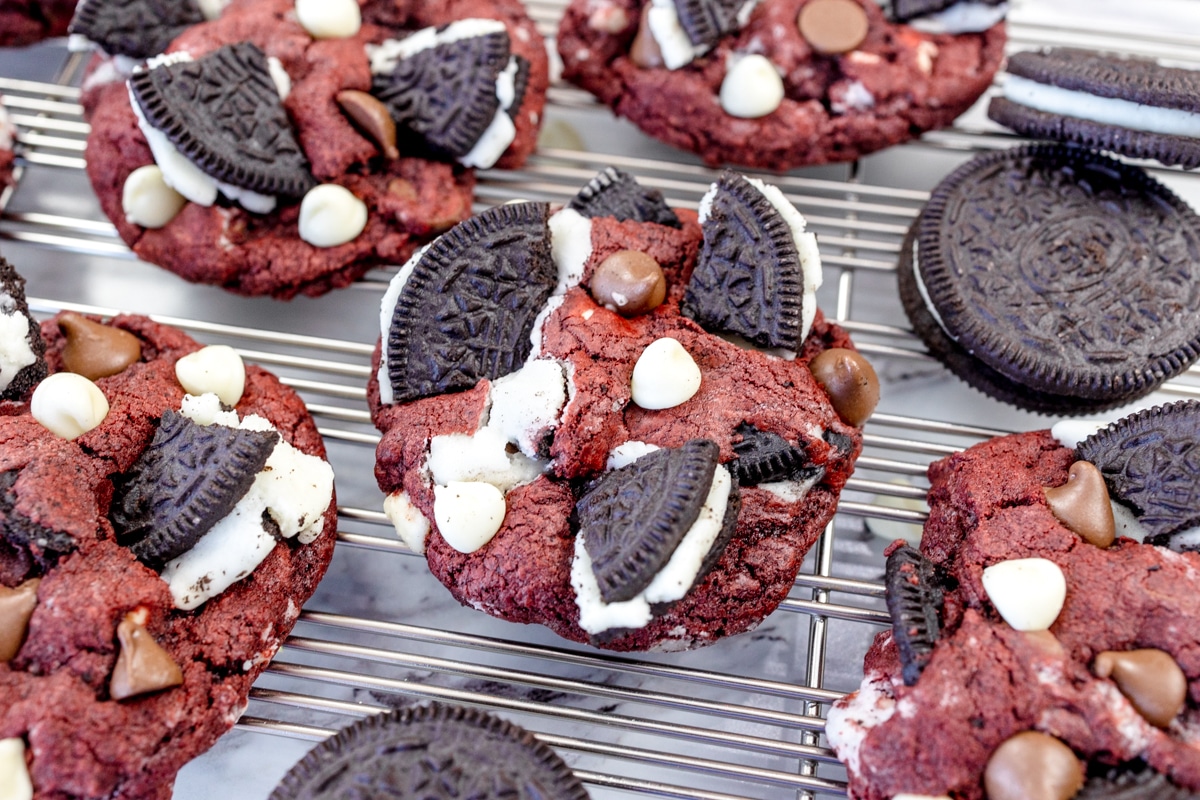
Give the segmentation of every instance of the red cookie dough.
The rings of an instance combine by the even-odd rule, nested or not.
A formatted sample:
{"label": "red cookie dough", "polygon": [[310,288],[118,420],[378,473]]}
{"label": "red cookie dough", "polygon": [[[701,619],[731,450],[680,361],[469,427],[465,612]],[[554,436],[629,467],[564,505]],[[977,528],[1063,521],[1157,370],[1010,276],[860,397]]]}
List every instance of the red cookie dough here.
{"label": "red cookie dough", "polygon": [[[117,375],[97,380],[111,406],[105,422],[72,442],[53,435],[32,418],[26,404],[0,403],[0,472],[21,471],[5,498],[0,530],[0,584],[13,587],[28,577],[42,577],[26,638],[14,660],[0,664],[0,738],[23,737],[36,798],[169,798],[176,772],[233,725],[245,709],[250,686],[277,651],[330,561],[336,536],[335,503],[325,511],[323,530],[311,544],[301,545],[293,539],[278,543],[254,572],[193,612],[176,611],[166,583],[116,541],[108,515],[115,475],[129,469],[148,444],[164,411],[179,408],[184,392],[175,377],[175,361],[200,347],[184,333],[137,316],[118,316],[109,323],[140,338],[143,358]],[[109,698],[109,680],[118,657],[117,626],[127,613],[143,609],[149,634],[183,670],[183,685],[117,702]],[[239,415],[257,414],[271,420],[285,440],[306,453],[324,458],[323,443],[301,399],[265,370],[247,364],[245,392],[236,409]],[[44,572],[3,538],[10,528],[31,522],[72,536],[76,548]],[[42,326],[51,374],[62,369],[63,337],[53,319]]]}
{"label": "red cookie dough", "polygon": [[[486,379],[467,391],[430,397],[399,405],[380,405],[376,369],[367,388],[373,419],[384,435],[377,450],[376,477],[386,494],[403,489],[434,527],[425,543],[429,568],[460,602],[509,621],[544,624],[563,637],[614,650],[676,650],[701,646],[754,628],[787,596],[806,553],[833,515],[838,496],[861,449],[862,432],[841,420],[807,367],[812,358],[829,347],[852,347],[847,334],[819,313],[799,356],[793,362],[736,346],[708,332],[680,314],[680,303],[702,242],[695,212],[677,210],[683,228],[598,217],[591,219],[591,248],[580,285],[571,289],[543,327],[541,353],[571,365],[573,390],[549,445],[550,471],[508,493],[504,524],[490,543],[467,555],[447,545],[432,521],[434,498],[424,466],[432,436],[475,431],[489,393]],[[735,430],[743,421],[806,447],[811,465],[824,468],[824,474],[801,501],[789,502],[758,486],[741,486],[742,508],[733,537],[712,571],[695,583],[683,598],[639,629],[611,629],[590,637],[581,627],[570,576],[575,537],[569,521],[576,499],[573,488],[603,471],[609,451],[628,440],[675,448],[694,438],[716,441],[722,464],[734,458]],[[597,304],[586,289],[598,264],[621,249],[646,252],[661,265],[667,281],[667,300],[649,314],[626,318]],[[699,393],[681,405],[656,412],[640,408],[630,400],[631,375],[638,357],[651,342],[667,335],[680,341],[703,374]]]}
{"label": "red cookie dough", "polygon": [[[829,739],[848,768],[851,798],[881,800],[903,793],[979,800],[984,797],[982,775],[989,758],[999,745],[1020,731],[1035,730],[1060,739],[1093,769],[1145,759],[1152,770],[1193,791],[1200,789],[1200,749],[1191,733],[1200,717],[1200,653],[1194,621],[1200,617],[1200,593],[1196,592],[1200,553],[1177,553],[1122,537],[1106,550],[1089,543],[1057,521],[1046,502],[1043,487],[1064,485],[1076,454],[1043,431],[994,439],[931,465],[930,513],[920,550],[948,575],[941,639],[915,685],[905,686],[892,632],[879,633],[865,660],[862,689],[839,702],[830,714]],[[1051,560],[1061,568],[1068,586],[1064,606],[1048,632],[1027,633],[1014,630],[997,614],[980,581],[984,568],[1002,561],[1035,557]],[[1186,705],[1168,729],[1157,728],[1141,716],[1111,680],[1096,677],[1091,664],[1098,652],[1144,649],[1164,650],[1180,666],[1188,684]]]}
{"label": "red cookie dough", "polygon": [[[831,56],[816,54],[796,24],[801,10],[810,0],[761,0],[743,29],[721,39],[709,53],[678,69],[638,67],[628,56],[642,16],[642,0],[572,0],[558,31],[558,48],[564,64],[563,77],[583,88],[651,136],[701,156],[710,166],[724,163],[776,170],[821,163],[848,161],[950,124],[986,90],[1001,62],[1006,36],[1003,22],[979,34],[933,35],[890,21],[874,0],[858,0],[870,20],[865,41],[849,53]],[[759,53],[771,61],[783,77],[785,96],[777,110],[758,119],[743,119],[728,115],[718,99],[731,54]]]}
{"label": "red cookie dough", "polygon": [[104,84],[86,97],[91,127],[86,153],[89,176],[104,211],[139,258],[165,267],[189,281],[215,284],[240,294],[289,298],[299,294],[317,295],[347,285],[375,266],[403,262],[416,247],[470,215],[475,173],[458,165],[407,157],[386,161],[375,143],[358,130],[334,100],[340,90],[370,90],[371,77],[364,45],[470,16],[501,19],[509,30],[512,52],[530,61],[529,83],[516,122],[516,139],[496,165],[504,169],[521,165],[534,147],[549,77],[544,43],[518,0],[435,0],[418,4],[409,12],[404,3],[364,0],[361,32],[351,38],[313,40],[296,21],[293,0],[237,0],[215,21],[192,27],[173,42],[168,52],[187,50],[194,58],[230,43],[249,41],[282,62],[292,81],[292,90],[284,104],[318,183],[340,183],[368,206],[368,225],[352,242],[332,247],[316,247],[298,238],[299,202],[282,202],[273,214],[251,214],[237,205],[204,207],[191,202],[162,229],[147,229],[127,221],[122,206],[122,188],[131,171],[154,162],[122,82]]}
{"label": "red cookie dough", "polygon": [[32,44],[46,38],[66,35],[68,26],[74,14],[76,4],[76,0],[3,0],[0,4],[0,46],[16,46]]}

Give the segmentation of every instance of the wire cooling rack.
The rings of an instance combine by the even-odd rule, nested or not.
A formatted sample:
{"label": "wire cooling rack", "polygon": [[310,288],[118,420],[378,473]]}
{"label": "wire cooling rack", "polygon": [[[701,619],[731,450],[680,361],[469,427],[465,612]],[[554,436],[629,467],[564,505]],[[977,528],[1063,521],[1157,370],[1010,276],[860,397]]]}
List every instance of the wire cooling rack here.
{"label": "wire cooling rack", "polygon": [[[853,164],[764,178],[780,186],[819,234],[826,277],[819,304],[851,332],[882,375],[885,399],[866,429],[864,452],[834,520],[812,550],[789,598],[758,630],[699,651],[678,654],[612,655],[562,641],[543,629],[510,625],[456,605],[395,536],[383,515],[372,472],[377,435],[369,421],[364,392],[373,340],[371,323],[390,270],[377,270],[343,293],[289,304],[229,297],[206,287],[192,287],[135,260],[100,213],[82,175],[86,127],[78,103],[81,60],[53,47],[34,52],[52,65],[53,79],[0,78],[0,92],[21,133],[20,178],[0,225],[5,252],[29,278],[36,314],[68,309],[105,314],[132,310],[180,327],[204,342],[233,344],[245,358],[270,368],[301,393],[318,422],[338,477],[340,542],[332,569],[276,660],[253,690],[250,708],[234,732],[180,776],[176,798],[227,796],[229,779],[238,778],[241,797],[263,796],[307,746],[355,718],[383,709],[433,699],[489,708],[517,721],[563,753],[596,797],[656,797],[718,800],[845,795],[844,773],[823,740],[824,711],[861,678],[861,658],[871,638],[889,622],[882,605],[882,549],[891,537],[914,534],[923,517],[927,463],[992,435],[1049,424],[974,394],[946,374],[911,334],[895,297],[893,272],[901,238],[935,181],[972,153],[1015,143],[974,111],[951,129]],[[615,164],[663,191],[672,205],[694,208],[716,174],[687,157],[646,140],[576,89],[552,86],[542,147],[524,171],[483,173],[477,194],[480,207],[518,198],[566,202],[600,167]],[[1200,38],[1046,22],[1016,13],[1010,29],[1013,50],[1054,43],[1097,47],[1194,64],[1200,61]],[[1200,395],[1200,371],[1194,368],[1142,404]],[[543,34],[552,37],[562,0],[527,0]],[[1153,170],[1183,195],[1200,195],[1200,182],[1177,171]],[[0,60],[0,74],[26,74],[18,59]]]}

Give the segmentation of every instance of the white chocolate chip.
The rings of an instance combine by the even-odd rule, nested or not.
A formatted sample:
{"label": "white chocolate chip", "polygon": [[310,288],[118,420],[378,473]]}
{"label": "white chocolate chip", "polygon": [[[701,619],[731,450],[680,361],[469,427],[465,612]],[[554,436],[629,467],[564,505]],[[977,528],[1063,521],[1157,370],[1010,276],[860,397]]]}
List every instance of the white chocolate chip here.
{"label": "white chocolate chip", "polygon": [[775,67],[766,57],[758,54],[749,54],[739,57],[734,57],[723,80],[719,96],[722,107],[728,114],[741,118],[759,118],[774,112],[779,106],[784,96],[783,81]]}
{"label": "white chocolate chip", "polygon": [[695,395],[701,384],[701,371],[690,355],[678,341],[672,338],[659,338],[646,347],[636,363],[632,375],[632,399],[640,407],[651,410],[671,408],[684,403]]}
{"label": "white chocolate chip", "polygon": [[346,38],[357,34],[361,26],[361,12],[357,0],[296,0],[295,5],[296,17],[300,24],[312,36],[317,39]]}
{"label": "white chocolate chip", "polygon": [[189,394],[198,395],[214,392],[224,405],[235,406],[242,397],[245,383],[245,367],[241,358],[232,347],[225,345],[211,345],[181,358],[176,362],[175,371],[178,381]]}
{"label": "white chocolate chip", "polygon": [[33,417],[48,430],[65,439],[74,439],[95,428],[105,419],[109,410],[108,401],[97,385],[81,375],[63,372],[49,376],[36,387],[31,399],[30,410]]}
{"label": "white chocolate chip", "polygon": [[132,172],[125,181],[122,194],[122,206],[127,221],[146,228],[155,229],[165,226],[176,216],[186,203],[186,198],[165,182],[161,168],[152,164],[140,167]]}
{"label": "white chocolate chip", "polygon": [[367,207],[360,199],[342,186],[334,184],[321,184],[306,193],[301,203],[299,221],[299,234],[303,240],[317,247],[332,247],[352,241],[364,230],[367,220]]}
{"label": "white chocolate chip", "polygon": [[25,747],[22,738],[14,738],[0,739],[0,800],[32,800],[33,790],[24,755]]}
{"label": "white chocolate chip", "polygon": [[506,502],[503,493],[493,485],[481,482],[463,482],[453,481],[447,486],[434,486],[434,516],[443,539],[455,549],[463,553],[472,553],[487,544],[501,528],[506,512]]}
{"label": "white chocolate chip", "polygon": [[1053,624],[1061,610],[1065,599],[1066,587],[1065,577],[1057,564],[1041,557],[1003,561],[985,569],[982,575],[983,586],[993,604],[1006,622],[1018,631],[1045,631]]}
{"label": "white chocolate chip", "polygon": [[411,500],[407,492],[401,490],[388,495],[383,502],[384,513],[392,523],[399,537],[409,549],[418,554],[424,554],[426,538],[430,528],[429,521]]}

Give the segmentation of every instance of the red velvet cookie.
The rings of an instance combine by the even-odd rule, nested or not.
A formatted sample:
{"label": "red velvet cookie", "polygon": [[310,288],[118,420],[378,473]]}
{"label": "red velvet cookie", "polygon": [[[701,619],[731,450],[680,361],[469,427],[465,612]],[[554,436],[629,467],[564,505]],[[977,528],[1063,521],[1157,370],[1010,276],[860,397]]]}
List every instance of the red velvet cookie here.
{"label": "red velvet cookie", "polygon": [[135,253],[192,281],[216,284],[238,293],[286,298],[345,286],[374,266],[404,261],[416,246],[469,215],[474,177],[470,166],[518,167],[534,148],[548,78],[544,46],[518,0],[441,0],[414,6],[392,0],[340,0],[327,9],[314,0],[241,0],[230,5],[218,19],[189,28],[126,83],[105,83],[85,96],[92,128],[87,147],[88,173],[105,212]]}
{"label": "red velvet cookie", "polygon": [[0,6],[0,46],[16,46],[32,44],[46,38],[65,35],[76,6],[76,0],[5,0]]}
{"label": "red velvet cookie", "polygon": [[589,91],[651,136],[700,155],[709,164],[727,163],[779,170],[805,165],[851,160],[951,123],[986,90],[1002,60],[1005,38],[1003,7],[980,2],[903,4],[887,12],[868,0],[573,0],[560,26],[557,40],[566,79]]}
{"label": "red velvet cookie", "polygon": [[170,797],[175,773],[233,725],[246,707],[249,688],[280,646],[331,559],[337,526],[331,475],[319,434],[301,399],[260,367],[244,365],[230,348],[202,348],[185,334],[142,317],[120,316],[104,321],[64,313],[40,326],[50,376],[0,406],[0,706],[0,757],[9,787],[28,781],[35,798]]}
{"label": "red velvet cookie", "polygon": [[381,306],[381,341],[368,391],[374,421],[383,433],[375,469],[387,512],[402,537],[461,602],[506,620],[543,624],[567,638],[617,650],[686,649],[754,628],[787,596],[805,553],[829,520],[861,446],[861,426],[879,396],[874,374],[841,331],[814,307],[821,270],[814,237],[778,189],[726,172],[695,212],[672,210],[628,176],[609,168],[560,211],[540,203],[511,204],[490,210],[450,231],[412,259],[395,278]]}
{"label": "red velvet cookie", "polygon": [[863,687],[832,707],[826,734],[850,774],[850,797],[874,800],[906,795],[961,798],[1191,798],[1200,794],[1200,752],[1193,736],[1200,694],[1200,669],[1193,622],[1198,616],[1196,529],[1200,491],[1195,465],[1200,457],[1200,404],[1186,402],[1142,412],[1080,442],[1061,443],[1049,430],[996,438],[931,465],[930,517],[918,552],[898,543],[890,549],[886,583],[894,630],[879,634],[866,657]]}

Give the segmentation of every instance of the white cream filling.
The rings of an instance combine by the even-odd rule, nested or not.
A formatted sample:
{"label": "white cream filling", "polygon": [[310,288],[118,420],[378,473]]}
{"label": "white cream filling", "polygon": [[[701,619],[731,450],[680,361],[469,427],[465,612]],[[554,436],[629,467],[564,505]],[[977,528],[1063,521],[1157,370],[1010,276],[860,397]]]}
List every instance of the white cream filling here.
{"label": "white cream filling", "polygon": [[400,59],[407,58],[424,50],[465,39],[506,31],[506,26],[499,20],[483,18],[468,18],[453,22],[439,32],[435,26],[421,29],[402,39],[388,39],[377,45],[368,43],[365,47],[372,74],[390,74],[395,68]]}
{"label": "white cream filling", "polygon": [[948,34],[953,35],[986,31],[1005,18],[1008,11],[1008,3],[993,6],[968,0],[964,0],[939,12],[910,20],[907,24],[922,32],[932,34]]}
{"label": "white cream filling", "polygon": [[515,124],[508,112],[515,99],[515,79],[519,66],[515,57],[510,57],[508,65],[497,77],[496,86],[496,94],[499,104],[491,122],[469,152],[457,160],[467,167],[491,168],[516,137]]}
{"label": "white cream filling", "polygon": [[397,303],[404,288],[416,265],[434,243],[430,242],[416,251],[392,279],[381,301],[380,312],[380,327],[382,342],[380,363],[377,373],[381,403],[386,405],[394,403],[394,394],[388,372],[387,341]]}
{"label": "white cream filling", "polygon": [[1006,98],[1015,103],[1041,111],[1147,132],[1195,138],[1200,136],[1200,114],[1180,109],[1152,106],[1121,99],[1101,97],[1086,92],[1069,90],[1013,75],[1007,75],[1003,88]]}
{"label": "white cream filling", "polygon": [[681,24],[673,0],[653,0],[646,19],[651,35],[658,46],[667,69],[674,70],[686,65],[712,48],[708,45],[693,45]]}
{"label": "white cream filling", "polygon": [[430,526],[429,521],[412,501],[407,492],[400,490],[388,495],[383,502],[384,513],[392,523],[399,537],[411,551],[417,554],[424,554],[426,541]]}
{"label": "white cream filling", "polygon": [[1109,423],[1068,419],[1055,423],[1051,428],[1051,436],[1066,448],[1076,449],[1080,443],[1106,426]]}
{"label": "white cream filling", "polygon": [[36,362],[37,357],[32,348],[29,339],[30,333],[29,320],[18,311],[17,302],[13,296],[5,292],[0,294],[0,392],[7,388],[17,373],[23,368]]}
{"label": "white cream filling", "polygon": [[785,502],[794,503],[802,501],[824,474],[823,470],[804,480],[791,480],[760,483],[756,487],[769,492]]}
{"label": "white cream filling", "polygon": [[[302,545],[313,541],[323,530],[325,512],[332,497],[333,473],[327,462],[298,450],[281,438],[247,492],[228,515],[202,536],[194,547],[166,564],[160,575],[168,585],[177,608],[190,610],[198,607],[253,571],[276,545],[273,535],[265,530],[262,523],[264,513],[269,515],[284,538],[296,537]],[[179,412],[201,425],[217,424],[248,430],[268,431],[275,429],[268,420],[253,414],[239,419],[235,411],[222,411],[220,401],[215,394],[186,395]]]}
{"label": "white cream filling", "polygon": [[919,267],[919,250],[918,243],[914,240],[912,247],[911,266],[917,288],[927,310],[944,333],[953,341],[957,342],[956,336],[949,331],[938,311],[932,302]]}
{"label": "white cream filling", "polygon": [[581,530],[576,538],[570,578],[580,612],[579,626],[586,632],[594,635],[613,628],[642,628],[652,620],[651,604],[675,601],[683,597],[694,583],[700,567],[720,532],[733,481],[725,466],[718,465],[699,515],[663,568],[639,594],[630,600],[613,603],[604,603],[585,547],[586,531]]}

